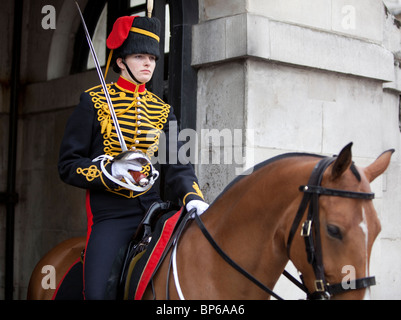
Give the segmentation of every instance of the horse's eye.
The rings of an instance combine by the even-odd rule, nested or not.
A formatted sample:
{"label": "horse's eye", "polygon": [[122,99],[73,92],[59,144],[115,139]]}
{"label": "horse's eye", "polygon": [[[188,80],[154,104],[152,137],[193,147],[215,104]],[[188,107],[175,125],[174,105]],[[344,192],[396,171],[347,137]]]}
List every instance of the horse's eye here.
{"label": "horse's eye", "polygon": [[334,225],[327,225],[327,229],[328,235],[332,237],[337,239],[342,240],[343,238],[340,228]]}

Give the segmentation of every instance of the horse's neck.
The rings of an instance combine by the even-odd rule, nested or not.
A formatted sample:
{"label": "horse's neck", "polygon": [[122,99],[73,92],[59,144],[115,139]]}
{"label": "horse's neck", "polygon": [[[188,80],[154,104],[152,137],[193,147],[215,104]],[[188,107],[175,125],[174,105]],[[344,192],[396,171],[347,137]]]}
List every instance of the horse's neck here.
{"label": "horse's neck", "polygon": [[240,220],[246,220],[248,224],[254,222],[260,225],[266,225],[271,229],[283,216],[291,206],[293,201],[302,197],[298,189],[301,184],[305,184],[310,170],[311,165],[306,161],[301,161],[290,158],[269,165],[240,180],[218,198],[209,210],[208,219],[213,220],[213,225],[220,224],[227,224],[228,221],[233,222]]}
{"label": "horse's neck", "polygon": [[287,159],[262,168],[258,171],[242,179],[225,192],[211,207],[204,218],[205,223],[215,237],[225,240],[229,237],[231,242],[239,247],[252,245],[258,246],[265,251],[275,251],[275,254],[282,255],[282,259],[286,259],[286,253],[285,248],[288,226],[292,221],[301,197],[298,189],[300,184],[305,183],[310,165],[303,161],[292,159]]}
{"label": "horse's neck", "polygon": [[[308,177],[306,168],[298,165],[299,160],[287,160],[267,165],[250,175],[241,179],[229,187],[210,207],[201,217],[211,236],[230,258],[268,287],[273,288],[288,261],[286,250],[286,238],[301,197],[298,187],[301,183],[305,184]],[[223,298],[228,296],[219,278],[230,276],[230,288],[234,293],[243,293],[248,298],[263,298],[262,291],[255,286],[251,286],[248,280],[239,273],[231,270],[202,235],[197,225],[193,223],[183,235],[179,254],[183,257],[181,261],[187,261],[187,270],[193,270],[200,266],[199,274],[208,274],[207,287],[202,280],[197,283],[208,298]],[[190,297],[192,288],[184,288]],[[198,297],[196,288],[193,296]],[[301,172],[304,176],[301,180],[299,176]],[[196,261],[196,265],[191,265],[192,261]],[[235,297],[244,298],[239,294]],[[209,277],[213,274],[219,276]]]}

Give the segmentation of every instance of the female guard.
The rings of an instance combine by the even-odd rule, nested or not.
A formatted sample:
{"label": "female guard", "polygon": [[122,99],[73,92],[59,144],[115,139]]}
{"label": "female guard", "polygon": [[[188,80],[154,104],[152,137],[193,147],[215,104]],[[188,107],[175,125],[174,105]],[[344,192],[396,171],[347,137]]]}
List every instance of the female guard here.
{"label": "female guard", "polygon": [[[142,192],[123,187],[114,181],[124,181],[130,184],[139,183],[130,174],[138,165],[129,161],[119,161],[115,158],[123,151],[110,112],[102,87],[97,86],[84,92],[81,96],[80,101],[67,123],[60,150],[59,165],[59,173],[62,180],[67,183],[87,190],[86,203],[88,222],[88,232],[84,263],[84,291],[85,299],[103,299],[112,264],[120,248],[130,240],[151,203],[161,200],[154,187]],[[146,89],[146,84],[152,77],[159,54],[160,21],[156,18],[126,16],[117,19],[107,40],[107,47],[112,50],[111,59],[114,71],[120,74],[118,81],[107,86],[123,137],[128,150],[139,150],[151,159],[161,146],[162,135],[167,138],[167,155],[171,154],[171,150],[178,152],[180,146],[169,145],[171,123],[176,120],[172,108],[158,97]],[[168,158],[166,163],[161,163],[165,173],[165,181],[177,195],[188,210],[196,208],[199,215],[209,207],[204,200],[191,164],[169,163]],[[149,164],[141,168],[142,175],[149,175]],[[99,156],[109,160],[105,162],[97,161]]]}

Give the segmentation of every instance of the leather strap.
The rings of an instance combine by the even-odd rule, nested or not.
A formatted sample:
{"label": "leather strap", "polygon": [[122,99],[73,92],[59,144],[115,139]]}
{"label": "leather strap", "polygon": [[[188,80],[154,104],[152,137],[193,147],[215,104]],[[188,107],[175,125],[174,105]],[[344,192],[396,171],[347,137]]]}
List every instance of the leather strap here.
{"label": "leather strap", "polygon": [[345,292],[348,290],[353,290],[362,289],[371,286],[376,285],[376,281],[374,276],[370,277],[362,278],[354,280],[353,280],[348,284],[347,282],[347,287],[348,285],[349,289],[344,288],[344,283],[340,283],[332,285],[328,285],[327,289],[330,294],[333,295]]}
{"label": "leather strap", "polygon": [[128,73],[132,79],[133,80],[139,85],[143,84],[138,80],[137,79],[132,72],[128,66],[124,59],[122,59],[122,63],[124,64],[126,68]]}
{"label": "leather strap", "polygon": [[278,300],[284,300],[276,294],[270,289],[267,287],[241,267],[235,262],[221,249],[207,230],[199,216],[195,213],[195,220],[197,223],[203,234],[212,246],[227,263],[236,270],[256,285],[263,290]]}

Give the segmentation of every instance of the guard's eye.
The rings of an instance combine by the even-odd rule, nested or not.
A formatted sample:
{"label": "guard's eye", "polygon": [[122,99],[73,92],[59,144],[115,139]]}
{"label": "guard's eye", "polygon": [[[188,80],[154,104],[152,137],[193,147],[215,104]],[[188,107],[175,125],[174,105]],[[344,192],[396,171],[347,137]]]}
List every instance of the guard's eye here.
{"label": "guard's eye", "polygon": [[329,224],[328,226],[327,224],[327,231],[329,236],[339,240],[342,240],[343,238],[342,233],[339,227],[338,227],[334,225]]}

